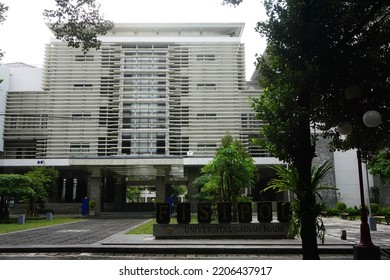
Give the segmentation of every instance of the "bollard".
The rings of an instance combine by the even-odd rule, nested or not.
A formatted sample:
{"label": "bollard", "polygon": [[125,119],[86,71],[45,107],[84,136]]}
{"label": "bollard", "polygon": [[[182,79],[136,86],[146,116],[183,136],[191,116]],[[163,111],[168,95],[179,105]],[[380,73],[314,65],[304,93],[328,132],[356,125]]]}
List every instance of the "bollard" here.
{"label": "bollard", "polygon": [[373,231],[377,231],[377,226],[376,219],[372,217],[368,217],[368,221],[370,230]]}
{"label": "bollard", "polygon": [[51,212],[47,212],[46,216],[46,220],[49,221],[51,221],[53,218],[53,213]]}
{"label": "bollard", "polygon": [[19,214],[18,217],[18,224],[25,224],[25,214]]}
{"label": "bollard", "polygon": [[341,230],[341,240],[346,240],[347,239],[347,235],[346,230]]}

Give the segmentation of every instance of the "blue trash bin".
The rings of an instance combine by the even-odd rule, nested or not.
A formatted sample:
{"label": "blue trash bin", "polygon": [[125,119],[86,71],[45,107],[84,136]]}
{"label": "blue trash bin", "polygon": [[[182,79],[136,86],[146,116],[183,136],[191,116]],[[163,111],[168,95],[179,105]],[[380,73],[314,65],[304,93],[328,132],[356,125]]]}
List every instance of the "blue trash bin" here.
{"label": "blue trash bin", "polygon": [[87,216],[89,213],[89,199],[86,197],[82,199],[82,203],[81,212],[82,216]]}

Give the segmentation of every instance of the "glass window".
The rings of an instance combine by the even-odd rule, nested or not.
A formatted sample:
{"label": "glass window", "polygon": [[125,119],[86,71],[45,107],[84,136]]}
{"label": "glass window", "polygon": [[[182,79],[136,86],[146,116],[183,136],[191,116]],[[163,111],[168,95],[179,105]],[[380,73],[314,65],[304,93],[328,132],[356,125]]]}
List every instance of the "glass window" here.
{"label": "glass window", "polygon": [[91,114],[72,114],[72,120],[75,121],[90,121],[91,119]]}
{"label": "glass window", "polygon": [[197,61],[215,61],[215,55],[213,54],[199,54],[201,55],[197,55]]}
{"label": "glass window", "polygon": [[74,84],[73,90],[92,90],[92,84]]}
{"label": "glass window", "polygon": [[204,84],[197,84],[197,88],[198,90],[209,91],[214,90],[212,91],[216,90],[216,84],[212,83],[208,83]]}
{"label": "glass window", "polygon": [[88,153],[90,150],[90,145],[85,143],[75,143],[70,145],[70,152],[73,154],[77,154]]}
{"label": "glass window", "polygon": [[94,56],[92,55],[76,55],[75,57],[75,61],[78,62],[94,61]]}

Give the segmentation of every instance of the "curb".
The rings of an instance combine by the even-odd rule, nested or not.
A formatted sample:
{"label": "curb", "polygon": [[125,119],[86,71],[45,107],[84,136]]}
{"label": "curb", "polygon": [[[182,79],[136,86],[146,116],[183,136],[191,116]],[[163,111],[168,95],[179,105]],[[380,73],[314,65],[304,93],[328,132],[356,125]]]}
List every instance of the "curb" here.
{"label": "curb", "polygon": [[[47,246],[25,246],[21,247],[17,246],[8,247],[4,246],[0,246],[0,253],[54,253],[52,252],[65,253],[75,252],[84,253],[127,253],[162,254],[301,254],[302,250],[301,246],[241,246],[227,247],[222,245],[216,246],[169,246],[165,245],[155,246],[157,245],[149,246],[145,244],[135,246],[131,246],[124,244],[121,245],[118,244],[114,245],[102,245],[97,246],[91,245]],[[319,254],[353,254],[353,246],[333,246],[329,247],[325,246],[319,248]]]}

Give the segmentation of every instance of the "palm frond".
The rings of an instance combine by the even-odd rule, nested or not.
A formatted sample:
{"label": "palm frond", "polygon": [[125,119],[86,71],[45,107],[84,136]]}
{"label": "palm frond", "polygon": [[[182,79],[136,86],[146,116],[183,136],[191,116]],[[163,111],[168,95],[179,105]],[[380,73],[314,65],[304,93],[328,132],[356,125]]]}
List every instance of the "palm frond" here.
{"label": "palm frond", "polygon": [[329,162],[325,161],[320,165],[317,167],[318,166],[313,166],[311,172],[311,182],[312,186],[315,190],[316,186],[318,186],[321,181],[332,168],[332,166]]}
{"label": "palm frond", "polygon": [[296,194],[297,193],[298,181],[298,172],[292,165],[290,169],[280,165],[277,165],[272,167],[276,172],[278,176],[278,178],[273,179],[269,182],[268,187],[267,187],[262,191],[265,191],[271,189],[278,191],[276,192],[281,192],[289,190],[290,191]]}
{"label": "palm frond", "polygon": [[[292,217],[290,223],[289,234],[296,236],[300,236],[301,225],[300,210],[300,201],[296,198],[302,196],[302,192],[308,191],[307,189],[303,190],[299,189],[299,175],[297,169],[293,166],[286,167],[281,165],[271,167],[276,171],[277,178],[271,180],[267,186],[263,191],[271,189],[277,192],[291,191],[296,197],[291,201]],[[331,164],[327,162],[323,162],[321,165],[312,167],[311,172],[311,187],[309,191],[322,201],[322,197],[320,191],[327,190],[337,190],[337,188],[329,186],[321,186],[320,183],[332,168]],[[316,203],[312,211],[316,218],[316,222],[317,236],[323,244],[325,236],[325,227],[320,215],[321,209],[321,203]]]}

